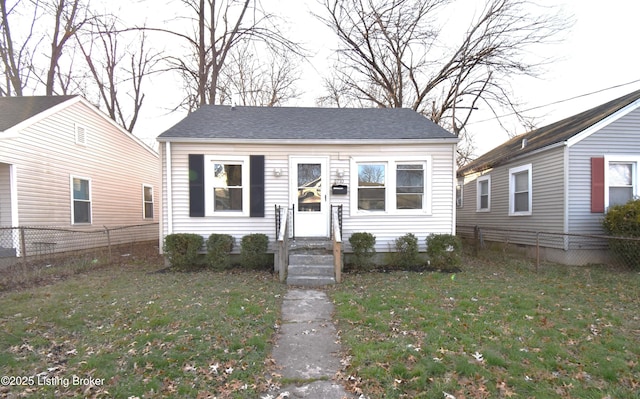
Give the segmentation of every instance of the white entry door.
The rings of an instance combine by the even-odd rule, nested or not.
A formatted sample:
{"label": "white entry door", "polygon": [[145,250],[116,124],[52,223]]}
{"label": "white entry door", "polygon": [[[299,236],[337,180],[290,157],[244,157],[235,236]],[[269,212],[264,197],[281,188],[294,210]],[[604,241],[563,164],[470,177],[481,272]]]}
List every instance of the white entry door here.
{"label": "white entry door", "polygon": [[327,181],[327,167],[328,161],[326,157],[290,157],[290,164],[291,177],[290,186],[291,190],[290,197],[295,209],[294,219],[295,237],[327,237],[329,229],[328,225],[329,203]]}

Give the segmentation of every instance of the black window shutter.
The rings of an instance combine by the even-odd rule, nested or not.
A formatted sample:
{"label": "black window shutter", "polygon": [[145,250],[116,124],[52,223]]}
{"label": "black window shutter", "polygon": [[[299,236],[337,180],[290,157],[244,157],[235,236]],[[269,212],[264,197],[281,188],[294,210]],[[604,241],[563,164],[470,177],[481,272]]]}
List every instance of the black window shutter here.
{"label": "black window shutter", "polygon": [[190,217],[205,217],[205,203],[204,170],[204,154],[189,154],[188,158],[189,166],[189,213]]}
{"label": "black window shutter", "polygon": [[265,160],[265,155],[250,155],[250,217],[265,217],[265,200],[264,196],[265,190],[265,170],[264,166]]}

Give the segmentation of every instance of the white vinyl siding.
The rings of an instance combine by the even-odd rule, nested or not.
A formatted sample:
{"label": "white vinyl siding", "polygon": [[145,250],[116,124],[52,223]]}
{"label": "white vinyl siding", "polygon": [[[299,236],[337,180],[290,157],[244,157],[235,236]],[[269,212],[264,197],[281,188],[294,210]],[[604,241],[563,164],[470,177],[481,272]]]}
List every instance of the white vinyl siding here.
{"label": "white vinyl siding", "polygon": [[[303,144],[216,144],[171,142],[171,190],[162,189],[163,196],[171,192],[171,215],[167,214],[169,207],[163,207],[163,221],[172,220],[172,226],[163,225],[163,234],[186,232],[195,233],[207,237],[213,232],[230,234],[239,239],[248,233],[263,233],[268,235],[272,243],[275,238],[275,206],[291,207],[289,181],[289,161],[291,156],[325,156],[329,158],[328,171],[329,184],[345,184],[349,187],[347,195],[333,195],[330,190],[326,190],[331,205],[343,205],[343,241],[347,242],[351,232],[367,231],[376,235],[376,250],[385,253],[396,238],[410,231],[420,237],[420,248],[424,251],[424,240],[429,233],[455,233],[455,209],[454,144],[366,145],[315,144],[311,147]],[[228,156],[265,155],[265,217],[255,218],[231,216],[223,218],[209,217],[189,217],[188,154],[216,155],[223,153]],[[358,204],[351,200],[358,195],[357,169],[352,163],[352,158],[372,163],[387,163],[391,160],[407,163],[426,160],[427,191],[430,197],[422,210],[404,210],[392,212],[368,212],[360,213],[351,209]],[[166,143],[161,143],[163,165],[167,166],[166,153]],[[163,182],[166,182],[167,172],[163,167]],[[395,175],[395,169],[389,169],[388,174]],[[163,198],[163,203],[167,203],[168,198]],[[396,202],[395,193],[391,197]]]}
{"label": "white vinyl siding", "polygon": [[[0,163],[15,165],[16,175],[17,215],[21,226],[43,226],[70,227],[73,220],[70,202],[70,175],[91,178],[91,225],[73,225],[79,229],[94,229],[98,226],[119,226],[148,223],[153,220],[143,218],[143,194],[140,186],[144,183],[160,188],[160,166],[157,154],[143,146],[132,137],[116,127],[103,115],[98,114],[95,109],[79,101],[47,116],[17,132],[13,138],[2,139],[0,146]],[[83,125],[90,134],[86,145],[76,145],[76,125]],[[158,221],[159,202],[154,204],[154,221]]]}

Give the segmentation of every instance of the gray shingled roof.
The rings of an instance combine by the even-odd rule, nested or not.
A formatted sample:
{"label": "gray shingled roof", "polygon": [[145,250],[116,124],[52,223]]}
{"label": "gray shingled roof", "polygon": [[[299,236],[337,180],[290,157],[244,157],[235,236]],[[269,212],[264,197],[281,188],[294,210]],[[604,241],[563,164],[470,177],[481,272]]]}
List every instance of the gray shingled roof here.
{"label": "gray shingled roof", "polygon": [[[640,89],[633,92],[583,112],[551,124],[514,137],[501,145],[489,151],[458,170],[458,176],[463,176],[469,174],[483,171],[503,164],[514,158],[548,146],[566,141],[612,114],[640,99]],[[526,146],[522,148],[522,140],[526,138]]]}
{"label": "gray shingled roof", "polygon": [[255,139],[278,140],[357,140],[363,139],[380,140],[425,139],[455,139],[454,135],[412,110],[395,108],[324,108],[268,107],[204,105],[158,137],[159,141],[171,141],[175,139],[215,139],[240,140]]}
{"label": "gray shingled roof", "polygon": [[75,97],[74,95],[69,95],[65,96],[33,96],[11,97],[0,97],[0,131],[5,131],[22,122],[50,108]]}

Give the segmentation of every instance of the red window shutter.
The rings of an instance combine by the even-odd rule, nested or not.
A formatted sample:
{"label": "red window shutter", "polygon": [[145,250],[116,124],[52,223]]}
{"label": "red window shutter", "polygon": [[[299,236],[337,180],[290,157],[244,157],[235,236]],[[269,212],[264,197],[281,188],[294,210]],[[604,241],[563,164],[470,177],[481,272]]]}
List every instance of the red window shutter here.
{"label": "red window shutter", "polygon": [[604,157],[593,157],[591,160],[591,213],[603,213],[605,209],[604,199],[605,195],[604,178],[605,178],[604,161]]}

